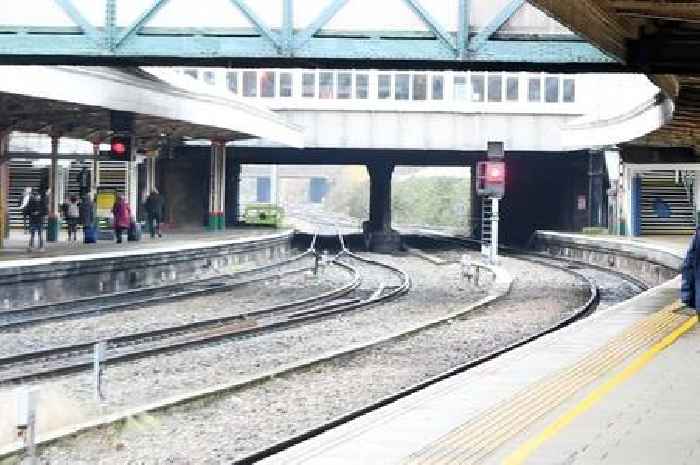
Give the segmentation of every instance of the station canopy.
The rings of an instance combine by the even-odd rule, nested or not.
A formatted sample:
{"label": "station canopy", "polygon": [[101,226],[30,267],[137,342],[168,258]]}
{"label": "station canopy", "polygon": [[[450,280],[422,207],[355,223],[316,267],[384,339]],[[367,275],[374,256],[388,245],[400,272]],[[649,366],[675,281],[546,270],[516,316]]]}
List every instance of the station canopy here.
{"label": "station canopy", "polygon": [[131,112],[134,116],[134,132],[138,147],[144,149],[155,148],[166,139],[169,143],[185,140],[213,140],[228,141],[258,138],[270,139],[281,145],[299,147],[303,145],[303,131],[267,109],[241,100],[236,97],[167,82],[139,68],[44,66],[0,66],[0,129],[22,132],[44,134],[91,141],[104,141],[110,134],[110,111]]}

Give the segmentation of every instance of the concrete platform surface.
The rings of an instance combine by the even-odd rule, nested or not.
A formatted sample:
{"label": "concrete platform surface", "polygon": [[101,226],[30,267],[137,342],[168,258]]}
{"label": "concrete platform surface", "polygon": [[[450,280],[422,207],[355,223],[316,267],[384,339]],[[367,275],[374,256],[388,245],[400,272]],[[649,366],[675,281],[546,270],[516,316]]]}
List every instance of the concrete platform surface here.
{"label": "concrete platform surface", "polygon": [[[698,463],[700,451],[699,407],[693,401],[700,382],[700,366],[697,362],[700,344],[696,317],[683,311],[678,301],[679,277],[670,281],[465,373],[455,376],[260,462],[269,465],[412,464],[575,464],[604,463],[612,465]],[[661,238],[639,240],[619,239],[656,250],[672,251],[677,255],[683,255],[689,238]],[[617,238],[601,239],[609,247]],[[673,339],[690,328],[679,340]]]}
{"label": "concrete platform surface", "polygon": [[41,252],[35,249],[27,251],[29,236],[20,230],[12,230],[9,239],[4,240],[4,246],[0,251],[0,262],[38,258],[84,255],[107,252],[136,251],[154,251],[158,249],[173,247],[191,247],[219,241],[258,237],[268,235],[287,232],[289,230],[281,229],[246,227],[238,227],[215,232],[207,231],[203,228],[194,228],[164,232],[161,238],[152,238],[145,232],[141,241],[129,242],[125,239],[120,245],[113,240],[107,241],[102,240],[94,244],[83,244],[82,239],[82,231],[78,231],[78,242],[67,242],[67,232],[61,231],[59,241],[53,242],[45,242],[45,251]]}

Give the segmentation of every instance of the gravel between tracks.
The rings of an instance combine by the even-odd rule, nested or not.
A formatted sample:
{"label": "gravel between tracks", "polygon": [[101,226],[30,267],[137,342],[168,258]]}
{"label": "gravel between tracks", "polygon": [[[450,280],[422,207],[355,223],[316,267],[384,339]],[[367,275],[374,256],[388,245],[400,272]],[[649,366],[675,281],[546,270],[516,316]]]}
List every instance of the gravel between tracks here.
{"label": "gravel between tracks", "polygon": [[[569,274],[518,260],[503,259],[504,266],[516,277],[511,295],[471,315],[383,346],[319,365],[312,369],[282,377],[219,399],[176,408],[122,428],[106,427],[50,446],[41,454],[53,464],[162,464],[213,464],[226,463],[259,448],[309,428],[509,343],[558,321],[588,298],[588,287]],[[414,257],[380,257],[399,265],[412,276],[415,286],[407,297],[370,309],[274,334],[238,341],[232,341],[108,368],[106,379],[109,408],[136,404],[160,396],[232,379],[245,374],[376,337],[420,321],[453,311],[480,297],[478,293],[459,290],[456,265],[436,267]],[[91,414],[90,375],[84,374],[65,377],[50,384],[46,389],[73,404],[82,406],[85,415]]]}
{"label": "gravel between tracks", "polygon": [[[254,283],[227,291],[147,305],[140,308],[130,308],[102,314],[93,314],[71,319],[48,321],[44,323],[2,331],[0,333],[3,342],[0,348],[0,356],[26,352],[44,347],[73,344],[91,340],[108,339],[119,335],[152,330],[208,319],[243,313],[295,299],[316,295],[330,290],[337,285],[351,281],[351,273],[338,269],[333,275],[320,280],[307,280],[302,272]],[[313,258],[306,258],[281,266],[277,271],[292,270],[313,265]]]}

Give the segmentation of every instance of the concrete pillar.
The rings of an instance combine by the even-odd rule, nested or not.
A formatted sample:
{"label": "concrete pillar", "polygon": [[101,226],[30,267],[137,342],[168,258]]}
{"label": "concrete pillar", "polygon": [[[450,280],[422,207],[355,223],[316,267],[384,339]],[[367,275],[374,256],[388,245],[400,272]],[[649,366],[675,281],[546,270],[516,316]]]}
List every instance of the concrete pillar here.
{"label": "concrete pillar", "polygon": [[58,240],[60,228],[60,217],[59,213],[60,195],[59,191],[60,185],[60,172],[61,168],[58,164],[58,152],[60,139],[60,135],[51,135],[51,165],[49,175],[49,196],[48,209],[49,211],[46,238],[47,242],[54,242]]}
{"label": "concrete pillar", "polygon": [[100,185],[100,172],[99,174],[100,166],[99,156],[100,154],[100,141],[93,141],[93,167],[91,179],[91,184],[90,188],[92,195],[95,195]]}
{"label": "concrete pillar", "polygon": [[225,218],[226,226],[234,226],[238,224],[240,213],[240,186],[241,164],[235,161],[234,157],[229,157],[226,164],[225,183],[226,181],[225,202]]}
{"label": "concrete pillar", "polygon": [[0,248],[3,247],[4,239],[9,238],[9,207],[8,203],[9,189],[9,171],[8,160],[6,156],[9,143],[9,131],[0,130]]}
{"label": "concrete pillar", "polygon": [[375,161],[367,165],[370,181],[370,219],[363,223],[363,233],[368,250],[381,253],[390,253],[399,249],[401,245],[401,239],[399,234],[391,228],[391,183],[394,166],[392,162],[382,161]]}
{"label": "concrete pillar", "polygon": [[131,209],[132,216],[136,217],[136,213],[138,210],[139,197],[138,186],[138,168],[136,160],[136,154],[137,148],[136,141],[136,137],[132,135],[131,140],[131,154],[128,162],[127,163],[127,188],[126,199]]}
{"label": "concrete pillar", "polygon": [[211,146],[210,169],[210,180],[208,230],[220,230],[225,228],[225,218],[224,214],[225,204],[225,141],[213,141]]}
{"label": "concrete pillar", "polygon": [[589,199],[589,225],[592,227],[603,227],[606,223],[605,214],[606,216],[606,209],[604,209],[604,197],[606,193],[604,182],[604,156],[602,151],[591,151],[589,155],[589,190],[588,195]]}

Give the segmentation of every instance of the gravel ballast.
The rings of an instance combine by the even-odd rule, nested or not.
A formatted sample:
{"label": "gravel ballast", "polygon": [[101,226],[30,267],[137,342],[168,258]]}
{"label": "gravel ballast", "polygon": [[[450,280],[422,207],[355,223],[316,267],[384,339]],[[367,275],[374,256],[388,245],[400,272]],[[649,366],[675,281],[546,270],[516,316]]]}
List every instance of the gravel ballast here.
{"label": "gravel ballast", "polygon": [[[41,455],[53,464],[113,463],[178,463],[207,464],[224,463],[364,405],[552,325],[571,313],[589,297],[587,284],[565,272],[513,259],[503,259],[503,265],[515,278],[511,295],[469,315],[390,343],[318,365],[310,369],[281,377],[214,400],[173,408],[119,428],[107,427],[82,434],[76,439],[63,440],[45,449]],[[384,305],[268,335],[237,341],[227,341],[205,347],[158,356],[108,368],[105,380],[109,411],[219,382],[230,381],[237,377],[397,331],[402,327],[452,312],[485,295],[460,283],[458,265],[436,266],[414,257],[381,257],[409,272],[415,287],[406,297]],[[80,409],[83,418],[95,414],[89,374],[61,377],[43,388]]]}

